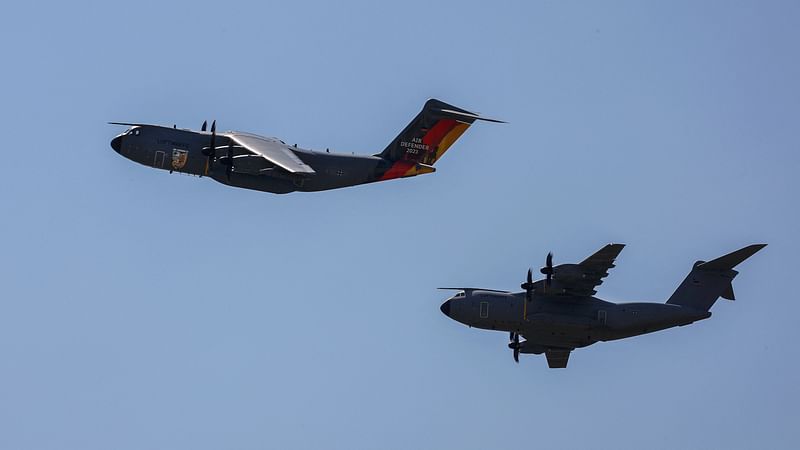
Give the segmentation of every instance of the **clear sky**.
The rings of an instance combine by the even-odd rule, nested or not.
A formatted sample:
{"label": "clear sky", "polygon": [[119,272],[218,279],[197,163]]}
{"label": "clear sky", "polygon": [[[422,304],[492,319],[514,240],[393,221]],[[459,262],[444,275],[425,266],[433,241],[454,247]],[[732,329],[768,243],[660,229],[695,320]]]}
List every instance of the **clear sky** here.
{"label": "clear sky", "polygon": [[[3,131],[0,238],[0,449],[234,449],[741,448],[796,448],[798,440],[800,302],[797,292],[799,254],[800,5],[794,1],[561,2],[557,1],[479,2],[94,2],[12,2],[3,6],[0,127]],[[529,356],[514,365],[506,334],[470,329],[444,317],[438,309],[445,295],[437,286],[464,285],[514,290],[552,249],[558,263],[577,262],[610,241],[629,244],[597,296],[609,300],[665,301],[697,259],[710,259],[751,243],[766,242],[768,247],[739,267],[735,302],[719,301],[709,321],[618,342],[602,343],[573,352],[567,370],[549,370],[543,357]],[[196,128],[205,120],[217,119],[219,127],[272,135],[305,147],[370,154],[381,151],[431,96],[510,123],[476,123],[448,152],[433,175],[320,193],[280,196],[226,187],[213,181],[148,169],[117,156],[108,143],[121,130],[106,121],[137,121]]]}

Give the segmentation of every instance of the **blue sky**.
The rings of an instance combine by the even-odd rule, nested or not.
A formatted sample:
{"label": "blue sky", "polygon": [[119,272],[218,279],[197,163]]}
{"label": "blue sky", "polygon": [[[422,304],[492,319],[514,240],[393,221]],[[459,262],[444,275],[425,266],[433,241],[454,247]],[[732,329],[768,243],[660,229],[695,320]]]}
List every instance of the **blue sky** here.
{"label": "blue sky", "polygon": [[[798,118],[800,114],[799,6],[792,1],[644,2],[266,2],[79,2],[5,5],[0,39],[5,63],[0,80],[0,117],[6,145],[0,190],[3,291],[0,307],[0,447],[12,449],[275,448],[492,448],[534,446],[554,448],[791,448],[797,441],[799,307],[794,288],[799,245]],[[609,241],[629,244],[597,296],[610,300],[665,301],[697,259],[710,259],[750,243],[765,242],[770,246],[740,267],[735,302],[718,302],[709,321],[619,342],[602,343],[573,353],[567,370],[548,370],[542,357],[526,357],[514,365],[505,334],[467,329],[440,314],[441,285],[474,285],[513,290],[551,249],[559,262],[577,262]],[[369,154],[381,151],[431,96],[510,123],[476,123],[437,165],[437,174],[328,192],[275,196],[138,166],[113,153],[108,143],[119,130],[106,121],[138,121],[198,128],[203,120],[217,119],[220,128],[253,131],[307,147]]]}

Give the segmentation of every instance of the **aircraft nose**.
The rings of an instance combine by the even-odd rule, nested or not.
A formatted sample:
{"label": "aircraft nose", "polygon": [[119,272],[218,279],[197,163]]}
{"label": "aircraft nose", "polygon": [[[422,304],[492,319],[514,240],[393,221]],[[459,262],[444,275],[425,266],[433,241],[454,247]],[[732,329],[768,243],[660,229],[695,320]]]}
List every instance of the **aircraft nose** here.
{"label": "aircraft nose", "polygon": [[450,313],[450,300],[446,300],[440,307],[440,311],[441,310],[443,314],[449,317]]}
{"label": "aircraft nose", "polygon": [[116,137],[111,141],[111,147],[118,153],[120,152],[121,148],[122,141],[122,137],[121,135]]}

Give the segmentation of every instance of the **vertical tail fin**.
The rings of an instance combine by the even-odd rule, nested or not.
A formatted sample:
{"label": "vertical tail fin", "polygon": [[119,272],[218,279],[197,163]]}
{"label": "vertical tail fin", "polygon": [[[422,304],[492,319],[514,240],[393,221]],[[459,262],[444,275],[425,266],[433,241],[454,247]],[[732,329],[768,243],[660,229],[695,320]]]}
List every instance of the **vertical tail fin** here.
{"label": "vertical tail fin", "polygon": [[387,147],[383,152],[377,155],[393,163],[389,169],[381,176],[382,180],[433,172],[432,166],[465,131],[476,120],[484,120],[494,122],[502,122],[498,120],[483,118],[473,113],[456,107],[435,99],[430,99],[425,104],[422,110]]}
{"label": "vertical tail fin", "polygon": [[704,311],[708,311],[720,296],[730,300],[734,300],[734,295],[732,287],[732,281],[738,273],[733,268],[767,245],[765,244],[753,244],[708,262],[700,261],[696,262],[692,270],[668,300],[666,304],[674,304]]}

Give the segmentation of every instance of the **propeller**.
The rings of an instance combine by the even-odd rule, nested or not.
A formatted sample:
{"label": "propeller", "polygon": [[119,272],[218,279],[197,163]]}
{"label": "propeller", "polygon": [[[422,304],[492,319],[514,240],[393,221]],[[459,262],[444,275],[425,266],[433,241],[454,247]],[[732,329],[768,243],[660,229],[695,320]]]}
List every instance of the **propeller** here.
{"label": "propeller", "polygon": [[519,363],[519,347],[520,349],[519,334],[512,331],[510,334],[510,338],[512,342],[508,343],[508,347],[513,350],[513,357],[516,363]]}
{"label": "propeller", "polygon": [[[206,169],[206,174],[212,166],[213,159],[215,155],[216,151],[216,121],[214,120],[211,126],[211,132],[210,143],[209,147],[202,150],[203,155],[207,156]],[[207,123],[204,121],[202,129],[204,132],[206,127]]]}
{"label": "propeller", "polygon": [[554,271],[552,262],[553,256],[552,252],[548,252],[546,259],[546,266],[539,270],[542,274],[546,275],[545,286],[549,287],[551,284]]}
{"label": "propeller", "polygon": [[519,286],[526,291],[526,299],[529,303],[532,298],[533,284],[532,271],[529,267],[527,274],[526,282]]}

